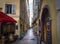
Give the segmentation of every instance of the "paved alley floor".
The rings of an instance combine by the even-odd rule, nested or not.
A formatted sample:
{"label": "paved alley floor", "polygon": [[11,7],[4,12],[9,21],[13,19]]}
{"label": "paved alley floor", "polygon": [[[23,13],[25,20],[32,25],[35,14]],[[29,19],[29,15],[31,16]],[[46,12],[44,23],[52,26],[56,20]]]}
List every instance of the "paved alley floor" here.
{"label": "paved alley floor", "polygon": [[37,44],[37,39],[33,34],[33,30],[31,29],[29,29],[27,33],[23,39],[21,40],[19,40],[12,44]]}

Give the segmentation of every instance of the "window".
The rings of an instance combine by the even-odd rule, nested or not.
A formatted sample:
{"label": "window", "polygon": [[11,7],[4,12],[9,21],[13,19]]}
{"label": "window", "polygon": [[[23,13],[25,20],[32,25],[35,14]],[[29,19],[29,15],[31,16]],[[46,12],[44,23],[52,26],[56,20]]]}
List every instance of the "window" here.
{"label": "window", "polygon": [[5,4],[5,13],[10,14],[15,14],[16,12],[16,5],[12,4]]}

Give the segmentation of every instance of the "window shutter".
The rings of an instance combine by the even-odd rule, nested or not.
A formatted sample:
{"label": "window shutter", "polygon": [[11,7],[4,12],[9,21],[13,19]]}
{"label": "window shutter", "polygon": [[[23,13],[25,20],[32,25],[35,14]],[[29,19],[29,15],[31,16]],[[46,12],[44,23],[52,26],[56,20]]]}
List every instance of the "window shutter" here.
{"label": "window shutter", "polygon": [[15,14],[16,12],[16,5],[12,5],[12,14]]}

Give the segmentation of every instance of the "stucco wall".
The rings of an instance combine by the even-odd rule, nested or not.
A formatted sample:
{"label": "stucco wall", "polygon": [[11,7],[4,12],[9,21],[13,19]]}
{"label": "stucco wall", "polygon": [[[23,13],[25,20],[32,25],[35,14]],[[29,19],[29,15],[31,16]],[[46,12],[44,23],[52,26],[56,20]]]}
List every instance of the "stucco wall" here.
{"label": "stucco wall", "polygon": [[57,15],[57,24],[58,36],[58,40],[59,44],[60,44],[60,11],[58,11],[60,8],[60,0],[55,0],[56,8],[58,14]]}
{"label": "stucco wall", "polygon": [[10,14],[8,15],[12,17],[17,20],[15,21],[18,21],[18,18],[20,14],[20,0],[0,0],[0,9],[1,7],[3,12],[4,10],[4,4],[15,4],[16,6],[16,14]]}
{"label": "stucco wall", "polygon": [[59,44],[60,44],[60,11],[57,16],[57,23],[58,35],[58,40]]}

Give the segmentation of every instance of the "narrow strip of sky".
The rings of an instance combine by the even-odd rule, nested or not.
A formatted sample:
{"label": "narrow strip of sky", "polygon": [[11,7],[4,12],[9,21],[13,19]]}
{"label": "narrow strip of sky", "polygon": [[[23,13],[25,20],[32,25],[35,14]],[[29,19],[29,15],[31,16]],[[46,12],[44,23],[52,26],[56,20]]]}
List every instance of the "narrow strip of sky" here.
{"label": "narrow strip of sky", "polygon": [[33,0],[29,0],[29,4],[30,16],[30,26],[32,26],[32,22],[33,14]]}

